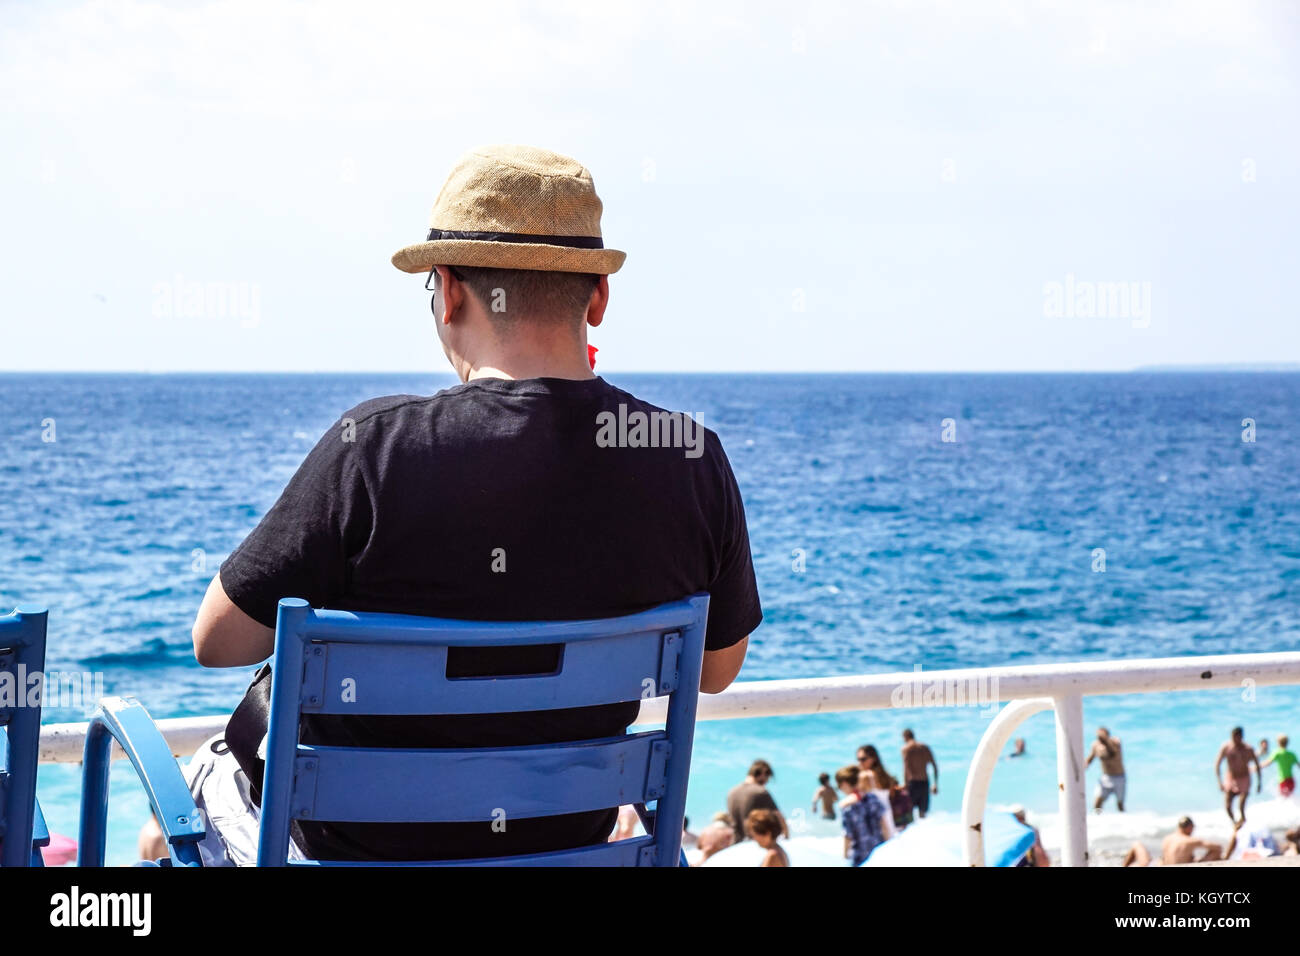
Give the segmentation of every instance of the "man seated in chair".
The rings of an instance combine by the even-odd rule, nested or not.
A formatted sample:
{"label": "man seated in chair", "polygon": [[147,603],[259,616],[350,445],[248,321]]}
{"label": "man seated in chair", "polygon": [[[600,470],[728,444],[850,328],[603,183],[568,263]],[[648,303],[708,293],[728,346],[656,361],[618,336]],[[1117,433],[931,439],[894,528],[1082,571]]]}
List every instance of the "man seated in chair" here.
{"label": "man seated in chair", "polygon": [[[434,322],[444,353],[462,384],[428,397],[405,395],[374,399],[346,412],[316,445],[263,520],[221,566],[204,599],[192,632],[196,657],[206,667],[248,666],[271,656],[278,599],[302,596],[315,607],[485,620],[567,620],[625,615],[704,591],[711,594],[701,691],[719,693],[735,679],[761,615],[741,494],[717,435],[686,414],[670,415],[594,375],[586,329],[601,325],[610,296],[607,276],[620,268],[626,254],[602,247],[599,201],[587,170],[570,158],[537,148],[499,145],[463,156],[436,199],[428,239],[392,256],[399,270],[426,275]],[[295,843],[313,859],[453,859],[537,853],[604,842],[614,826],[618,808],[610,810],[482,824],[334,824],[304,821],[294,827]],[[638,713],[638,702],[522,714],[436,717],[304,717],[303,741],[382,747],[493,747],[590,739],[622,734]],[[559,664],[553,648],[522,648],[501,652],[452,647],[448,670],[464,676],[551,672]],[[256,792],[261,768],[247,752],[241,760]]]}

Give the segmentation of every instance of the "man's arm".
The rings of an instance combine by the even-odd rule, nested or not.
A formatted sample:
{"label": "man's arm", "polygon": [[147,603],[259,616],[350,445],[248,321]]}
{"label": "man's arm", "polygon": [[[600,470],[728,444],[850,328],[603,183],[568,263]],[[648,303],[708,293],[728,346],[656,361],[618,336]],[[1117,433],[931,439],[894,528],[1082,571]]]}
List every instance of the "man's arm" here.
{"label": "man's arm", "polygon": [[750,637],[761,622],[762,616],[742,499],[732,471],[716,435],[706,429],[705,436],[711,453],[702,460],[704,467],[714,470],[713,480],[716,484],[716,496],[711,516],[711,534],[720,559],[705,589],[709,594],[707,626],[700,685],[701,693],[718,694],[730,685],[742,667]]}
{"label": "man's arm", "polygon": [[1085,761],[1085,770],[1089,767],[1097,755],[1097,744],[1094,742]]}
{"label": "man's arm", "polygon": [[716,694],[724,690],[732,683],[742,667],[746,655],[748,636],[729,647],[713,651],[705,651],[702,665],[700,687],[701,693]]}
{"label": "man's arm", "polygon": [[939,772],[939,767],[931,749],[927,745],[927,754],[930,765],[933,767],[934,775],[934,782],[931,793],[938,794]]}
{"label": "man's arm", "polygon": [[251,618],[230,600],[218,574],[213,579],[200,606],[192,632],[193,645],[196,658],[204,667],[224,667],[245,666],[257,663],[269,657],[274,650],[274,631]]}
{"label": "man's arm", "polygon": [[1205,855],[1201,858],[1202,862],[1229,858],[1236,844],[1236,830],[1235,830],[1226,851],[1224,845],[1215,842],[1200,840],[1189,841],[1192,852],[1196,849],[1202,849],[1206,851]]}

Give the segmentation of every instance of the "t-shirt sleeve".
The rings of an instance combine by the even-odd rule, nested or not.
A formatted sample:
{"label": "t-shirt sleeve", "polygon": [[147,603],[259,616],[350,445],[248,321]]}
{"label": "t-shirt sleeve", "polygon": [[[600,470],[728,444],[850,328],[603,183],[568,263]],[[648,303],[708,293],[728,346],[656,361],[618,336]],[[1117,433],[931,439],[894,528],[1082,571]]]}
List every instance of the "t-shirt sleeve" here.
{"label": "t-shirt sleeve", "polygon": [[269,512],[220,567],[220,579],[230,600],[252,618],[269,627],[274,627],[279,599],[301,597],[316,607],[326,606],[346,592],[351,561],[368,540],[372,514],[361,464],[362,447],[348,431],[333,427],[313,448]]}
{"label": "t-shirt sleeve", "polygon": [[743,502],[740,491],[728,460],[719,443],[717,447],[721,481],[720,561],[718,571],[709,588],[710,600],[706,633],[706,650],[720,650],[732,646],[752,633],[763,620],[753,564]]}

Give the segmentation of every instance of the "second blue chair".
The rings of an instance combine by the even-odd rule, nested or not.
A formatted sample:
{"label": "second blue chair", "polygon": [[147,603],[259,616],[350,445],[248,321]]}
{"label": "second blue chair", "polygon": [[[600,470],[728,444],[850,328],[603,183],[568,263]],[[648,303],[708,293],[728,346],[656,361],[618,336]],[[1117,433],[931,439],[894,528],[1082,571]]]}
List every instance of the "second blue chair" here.
{"label": "second blue chair", "polygon": [[49,844],[49,834],[36,799],[36,779],[38,769],[42,689],[33,700],[30,678],[39,676],[43,679],[46,640],[47,612],[43,609],[20,607],[10,614],[0,616],[0,866],[42,866],[40,848]]}

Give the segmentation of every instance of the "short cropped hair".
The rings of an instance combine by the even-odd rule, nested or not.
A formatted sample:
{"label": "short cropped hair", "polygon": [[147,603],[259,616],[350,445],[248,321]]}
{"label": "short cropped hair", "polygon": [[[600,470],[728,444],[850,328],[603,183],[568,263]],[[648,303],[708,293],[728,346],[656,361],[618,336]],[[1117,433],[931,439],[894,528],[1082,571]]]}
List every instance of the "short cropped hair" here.
{"label": "short cropped hair", "polygon": [[760,759],[756,759],[751,765],[748,772],[750,776],[755,776],[762,772],[769,777],[774,777],[774,773],[770,765],[767,761]]}
{"label": "short cropped hair", "polygon": [[835,779],[838,786],[847,783],[856,790],[860,776],[860,768],[856,765],[847,765],[836,772]]}
{"label": "short cropped hair", "polygon": [[457,266],[452,270],[494,319],[531,318],[579,321],[582,317],[601,276],[595,274]]}

